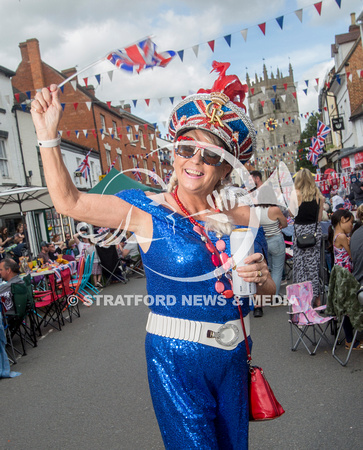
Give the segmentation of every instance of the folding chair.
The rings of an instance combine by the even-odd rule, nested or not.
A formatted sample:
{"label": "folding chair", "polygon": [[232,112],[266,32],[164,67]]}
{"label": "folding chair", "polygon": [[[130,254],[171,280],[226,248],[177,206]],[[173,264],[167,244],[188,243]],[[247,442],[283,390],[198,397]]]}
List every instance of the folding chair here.
{"label": "folding chair", "polygon": [[[332,270],[330,276],[328,295],[327,310],[330,314],[335,314],[340,325],[337,332],[332,351],[332,355],[343,367],[348,364],[358,332],[363,330],[363,308],[359,301],[358,296],[361,287],[359,283],[351,273],[345,268],[335,265]],[[347,319],[349,317],[351,324],[353,337],[352,342],[345,360],[339,358],[336,353],[337,346],[344,342],[345,338],[340,338],[344,323]]]}
{"label": "folding chair", "polygon": [[126,273],[128,274],[132,273],[141,276],[139,277],[143,277],[145,276],[145,272],[143,266],[142,260],[140,254],[134,257],[127,257],[122,259],[122,260],[126,267]]}
{"label": "folding chair", "polygon": [[[293,284],[287,286],[287,297],[290,307],[288,313],[291,318],[289,319],[291,334],[291,350],[296,351],[301,342],[303,344],[310,355],[315,355],[320,343],[324,339],[330,346],[331,344],[326,336],[326,332],[334,316],[328,316],[324,317],[319,315],[318,312],[324,310],[326,306],[321,306],[316,308],[312,308],[311,304],[313,297],[312,281],[305,281],[307,282]],[[294,344],[293,329],[296,331],[298,338]],[[309,329],[313,331],[313,337],[308,336]],[[310,342],[314,347],[312,352],[308,345]],[[316,333],[320,336],[317,342],[316,338]],[[327,326],[323,327],[324,323]]]}
{"label": "folding chair", "polygon": [[63,308],[62,311],[68,310],[68,319],[71,324],[72,320],[72,315],[75,315],[76,317],[80,317],[80,312],[78,302],[70,301],[74,295],[78,301],[78,296],[75,294],[75,290],[71,286],[71,269],[67,267],[60,271],[61,278],[62,294],[61,292],[62,298],[62,304]]}
{"label": "folding chair", "polygon": [[26,332],[25,338],[26,337],[27,342],[31,341],[30,342],[33,347],[37,347],[37,339],[36,332],[39,328],[39,317],[36,312],[34,299],[33,294],[33,288],[30,273],[22,278],[23,281],[27,289],[27,303],[26,316],[29,320],[29,326],[24,320],[23,324]]}
{"label": "folding chair", "polygon": [[[27,312],[27,306],[28,294],[26,284],[13,283],[11,286],[11,291],[13,299],[14,311],[10,311],[4,312],[4,317],[5,331],[8,345],[11,349],[11,356],[10,358],[15,365],[16,362],[15,351],[22,355],[26,355],[24,329],[23,322],[25,319]],[[15,347],[13,343],[13,339],[16,334],[20,337],[22,352]]]}
{"label": "folding chair", "polygon": [[[61,307],[59,301],[63,296],[57,292],[57,286],[56,284],[55,273],[48,274],[50,290],[42,292],[38,292],[34,294],[35,306],[37,311],[42,311],[41,319],[39,323],[39,331],[42,324],[46,327],[49,324],[59,331],[61,331],[61,325],[64,324],[64,320]],[[54,325],[58,322],[58,326]]]}
{"label": "folding chair", "polygon": [[96,245],[96,250],[99,257],[103,275],[106,281],[104,285],[107,286],[111,283],[112,279],[116,279],[118,281],[125,284],[127,282],[119,266],[122,265],[122,258],[119,257],[116,248],[113,244],[109,247],[103,247]]}

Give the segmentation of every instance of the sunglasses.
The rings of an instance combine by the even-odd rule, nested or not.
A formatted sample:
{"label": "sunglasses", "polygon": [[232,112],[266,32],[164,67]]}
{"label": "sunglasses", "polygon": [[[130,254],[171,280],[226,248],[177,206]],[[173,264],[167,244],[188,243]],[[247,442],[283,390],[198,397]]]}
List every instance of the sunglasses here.
{"label": "sunglasses", "polygon": [[175,144],[175,153],[179,156],[188,159],[192,158],[200,149],[202,160],[205,164],[213,166],[217,166],[221,165],[224,159],[224,149],[213,145],[199,142],[190,137],[184,136],[180,136]]}

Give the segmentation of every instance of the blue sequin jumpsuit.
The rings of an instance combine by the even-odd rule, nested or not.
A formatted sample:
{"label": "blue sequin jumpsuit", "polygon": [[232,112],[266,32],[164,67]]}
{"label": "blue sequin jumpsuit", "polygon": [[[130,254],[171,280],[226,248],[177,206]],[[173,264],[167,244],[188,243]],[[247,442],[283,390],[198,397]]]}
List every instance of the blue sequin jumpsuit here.
{"label": "blue sequin jumpsuit", "polygon": [[[163,337],[148,333],[145,344],[150,390],[154,408],[166,449],[248,449],[248,370],[245,343],[241,343],[233,350],[229,351],[193,342]],[[221,306],[214,287],[215,278],[190,283],[190,278],[214,271],[210,255],[188,219],[154,202],[140,190],[121,191],[117,196],[151,215],[153,224],[153,240],[147,252],[141,254],[146,273],[148,294],[155,301],[149,308],[156,314],[184,319],[217,323],[223,323],[240,318],[238,309],[229,298]],[[266,253],[266,245],[263,233],[260,229],[255,242],[255,251]],[[247,298],[242,308],[245,317],[251,308]],[[230,254],[229,237],[225,236],[226,252]],[[211,241],[215,243],[218,238],[210,232]],[[195,299],[192,306],[187,300],[191,298]],[[224,280],[227,289],[230,285]]]}

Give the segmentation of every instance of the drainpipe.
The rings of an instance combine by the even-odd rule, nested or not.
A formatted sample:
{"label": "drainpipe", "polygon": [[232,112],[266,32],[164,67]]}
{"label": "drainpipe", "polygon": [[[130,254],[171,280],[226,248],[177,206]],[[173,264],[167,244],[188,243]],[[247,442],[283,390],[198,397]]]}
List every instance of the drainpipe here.
{"label": "drainpipe", "polygon": [[17,114],[17,110],[13,106],[13,111],[15,116],[16,122],[17,131],[20,148],[22,163],[25,179],[25,186],[30,186],[26,172],[23,151],[21,140],[19,127]]}

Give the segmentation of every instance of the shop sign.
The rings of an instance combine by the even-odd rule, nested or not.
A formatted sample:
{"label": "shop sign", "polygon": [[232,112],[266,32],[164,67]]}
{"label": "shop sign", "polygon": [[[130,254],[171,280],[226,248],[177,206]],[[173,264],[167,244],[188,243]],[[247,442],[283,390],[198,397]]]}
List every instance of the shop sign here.
{"label": "shop sign", "polygon": [[345,157],[341,159],[341,167],[342,169],[350,167],[350,161],[349,157]]}
{"label": "shop sign", "polygon": [[359,152],[354,155],[354,161],[356,165],[361,164],[363,164],[363,152]]}

